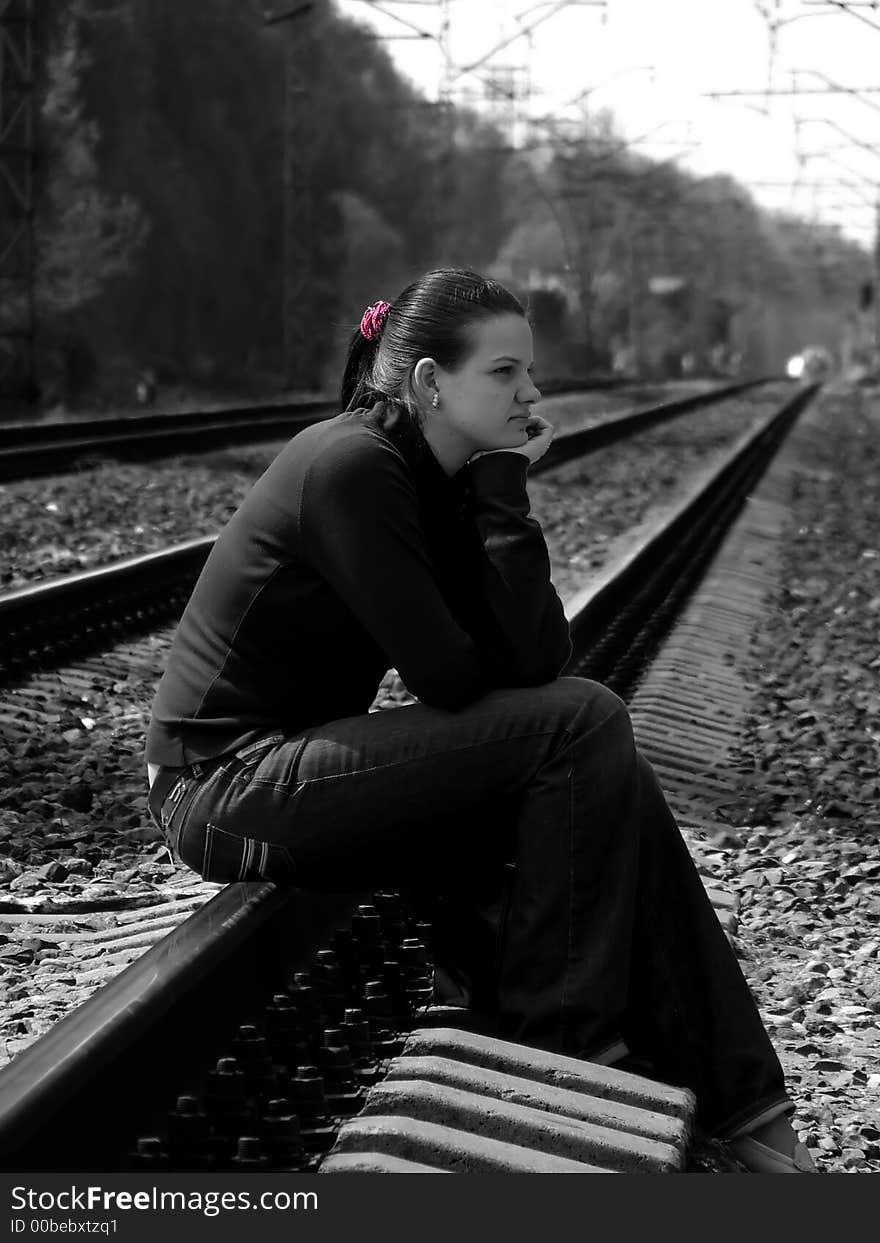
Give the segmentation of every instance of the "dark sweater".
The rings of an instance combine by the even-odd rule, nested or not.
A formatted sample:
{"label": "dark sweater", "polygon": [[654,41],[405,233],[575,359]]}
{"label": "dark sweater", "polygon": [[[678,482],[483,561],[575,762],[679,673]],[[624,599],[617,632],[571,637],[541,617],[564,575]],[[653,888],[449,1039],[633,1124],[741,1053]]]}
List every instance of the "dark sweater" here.
{"label": "dark sweater", "polygon": [[549,560],[541,529],[529,515],[525,455],[505,451],[482,457],[449,478],[418,430],[380,404],[371,410],[343,414],[302,431],[277,456],[217,538],[181,618],[153,706],[146,756],[148,762],[175,767],[214,757],[276,729],[290,734],[324,721],[367,712],[386,669],[396,667],[410,692],[427,705],[455,712],[495,687],[535,685],[555,679],[569,658],[570,642],[563,607],[549,579]]}

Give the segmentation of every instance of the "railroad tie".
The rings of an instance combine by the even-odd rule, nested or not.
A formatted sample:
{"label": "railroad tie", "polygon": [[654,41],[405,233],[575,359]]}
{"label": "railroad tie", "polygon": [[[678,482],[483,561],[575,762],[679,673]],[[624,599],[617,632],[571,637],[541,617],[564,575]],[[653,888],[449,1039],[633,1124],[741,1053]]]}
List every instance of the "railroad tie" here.
{"label": "railroad tie", "polygon": [[452,1171],[376,1151],[369,1152],[347,1151],[337,1153],[325,1160],[318,1172],[323,1173],[419,1173],[444,1174]]}
{"label": "railroad tie", "polygon": [[360,1161],[360,1172],[390,1172],[384,1167],[389,1156],[431,1166],[440,1172],[472,1174],[477,1173],[603,1173],[612,1172],[590,1164],[521,1145],[471,1133],[466,1130],[408,1117],[369,1115],[353,1119],[344,1125],[331,1152],[318,1169],[318,1173],[352,1172],[348,1166],[338,1167],[339,1158],[356,1152]]}
{"label": "railroad tie", "polygon": [[342,1124],[334,1147],[319,1167],[319,1172],[345,1172],[348,1166],[337,1167],[336,1157],[356,1151],[360,1154],[359,1170],[379,1169],[389,1155],[450,1171],[563,1172],[575,1162],[581,1172],[668,1173],[683,1169],[692,1128],[695,1101],[692,1093],[619,1070],[453,1028],[418,1028],[407,1037],[400,1055],[392,1060],[383,1079],[369,1089],[359,1116]]}

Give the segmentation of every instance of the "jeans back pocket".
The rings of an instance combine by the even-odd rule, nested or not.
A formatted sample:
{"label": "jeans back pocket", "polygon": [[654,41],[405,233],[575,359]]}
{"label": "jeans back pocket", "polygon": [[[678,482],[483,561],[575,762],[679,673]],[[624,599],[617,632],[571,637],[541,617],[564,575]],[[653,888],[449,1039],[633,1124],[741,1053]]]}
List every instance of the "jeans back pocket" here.
{"label": "jeans back pocket", "polygon": [[204,880],[219,883],[229,883],[243,881],[270,881],[277,884],[294,884],[294,866],[288,850],[280,845],[229,832],[209,820],[200,828],[195,824],[187,831],[186,826],[177,843],[179,855],[182,861],[201,875]]}

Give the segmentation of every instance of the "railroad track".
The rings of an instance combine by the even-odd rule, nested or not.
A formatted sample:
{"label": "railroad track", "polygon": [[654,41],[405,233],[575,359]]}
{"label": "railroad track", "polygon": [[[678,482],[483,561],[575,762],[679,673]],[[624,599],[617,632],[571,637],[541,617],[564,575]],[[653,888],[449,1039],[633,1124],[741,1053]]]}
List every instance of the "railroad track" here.
{"label": "railroad track", "polygon": [[[336,399],[327,396],[297,397],[236,404],[214,404],[188,410],[128,414],[115,417],[74,418],[69,420],[0,422],[0,482],[89,467],[108,458],[146,460],[168,454],[205,450],[222,446],[286,439],[298,431],[339,411]],[[575,378],[552,380],[542,386],[545,396],[566,392],[603,391],[625,386],[624,380]]]}
{"label": "railroad track", "polygon": [[[336,1133],[338,1118],[361,1104],[357,1093],[401,1047],[400,1031],[412,1025],[414,1007],[424,1004],[428,982],[423,945],[431,930],[413,925],[395,895],[374,895],[373,909],[356,911],[351,933],[334,933],[332,950],[314,955],[314,947],[358,903],[346,898],[283,893],[270,885],[229,886],[0,1074],[0,1153],[8,1169],[125,1169],[139,1137],[161,1132],[177,1091],[208,1082],[212,1106],[224,1110],[240,1085],[234,1067],[220,1063],[206,1081],[202,1033],[209,1028],[216,1036],[215,1053],[231,1047],[253,1075],[266,1070],[263,1036],[237,1030],[285,985],[288,1002],[273,1006],[261,1022],[274,1030],[274,1056],[284,1041],[300,1070],[283,1090],[294,1097],[303,1126],[297,1148],[292,1122],[265,1122],[271,1133],[286,1131],[289,1146],[278,1168],[314,1168]],[[814,389],[803,389],[761,430],[747,434],[671,520],[652,530],[641,546],[568,606],[577,657],[571,671],[598,678],[626,695],[747,494]],[[375,940],[379,934],[398,940],[397,980],[368,992],[359,1005],[387,1035],[367,1047],[361,1017],[346,1021],[346,972],[357,955],[375,963]],[[343,1040],[336,1034],[320,1050],[302,1030],[306,1014],[319,996],[332,1032],[342,1023],[349,1049],[360,1049],[362,1064],[347,1068]],[[144,1143],[134,1163],[140,1168],[162,1168],[157,1143]],[[188,1100],[173,1121],[179,1132],[203,1126]],[[716,908],[728,927],[733,923],[729,899],[717,893]],[[324,1096],[315,1075],[303,1072],[305,1054],[324,1072]],[[680,1119],[681,1100],[667,1094],[665,1117]],[[350,1125],[345,1133],[353,1135],[372,1133],[369,1121]],[[231,1014],[227,1003],[230,994],[242,1003]],[[212,1161],[209,1143],[199,1160]],[[291,1014],[290,997],[295,996],[299,1014]],[[422,1054],[431,1042],[422,1037]]]}

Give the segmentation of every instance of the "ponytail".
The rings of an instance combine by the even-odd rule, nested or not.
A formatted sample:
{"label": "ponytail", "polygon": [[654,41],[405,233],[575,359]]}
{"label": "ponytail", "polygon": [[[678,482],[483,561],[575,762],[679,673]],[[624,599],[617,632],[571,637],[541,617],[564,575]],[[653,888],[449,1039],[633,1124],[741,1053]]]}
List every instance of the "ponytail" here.
{"label": "ponytail", "polygon": [[373,363],[377,350],[377,341],[365,339],[359,327],[353,334],[349,344],[347,357],[342,379],[340,396],[341,408],[345,411],[354,410],[364,405],[369,394],[372,390],[370,383]]}
{"label": "ponytail", "polygon": [[[351,339],[341,387],[341,399],[344,410],[356,409],[364,404],[368,394],[374,391],[372,384],[372,371],[380,337],[390,309],[390,304],[382,299],[366,308],[358,328]],[[384,394],[376,392],[379,397]]]}

